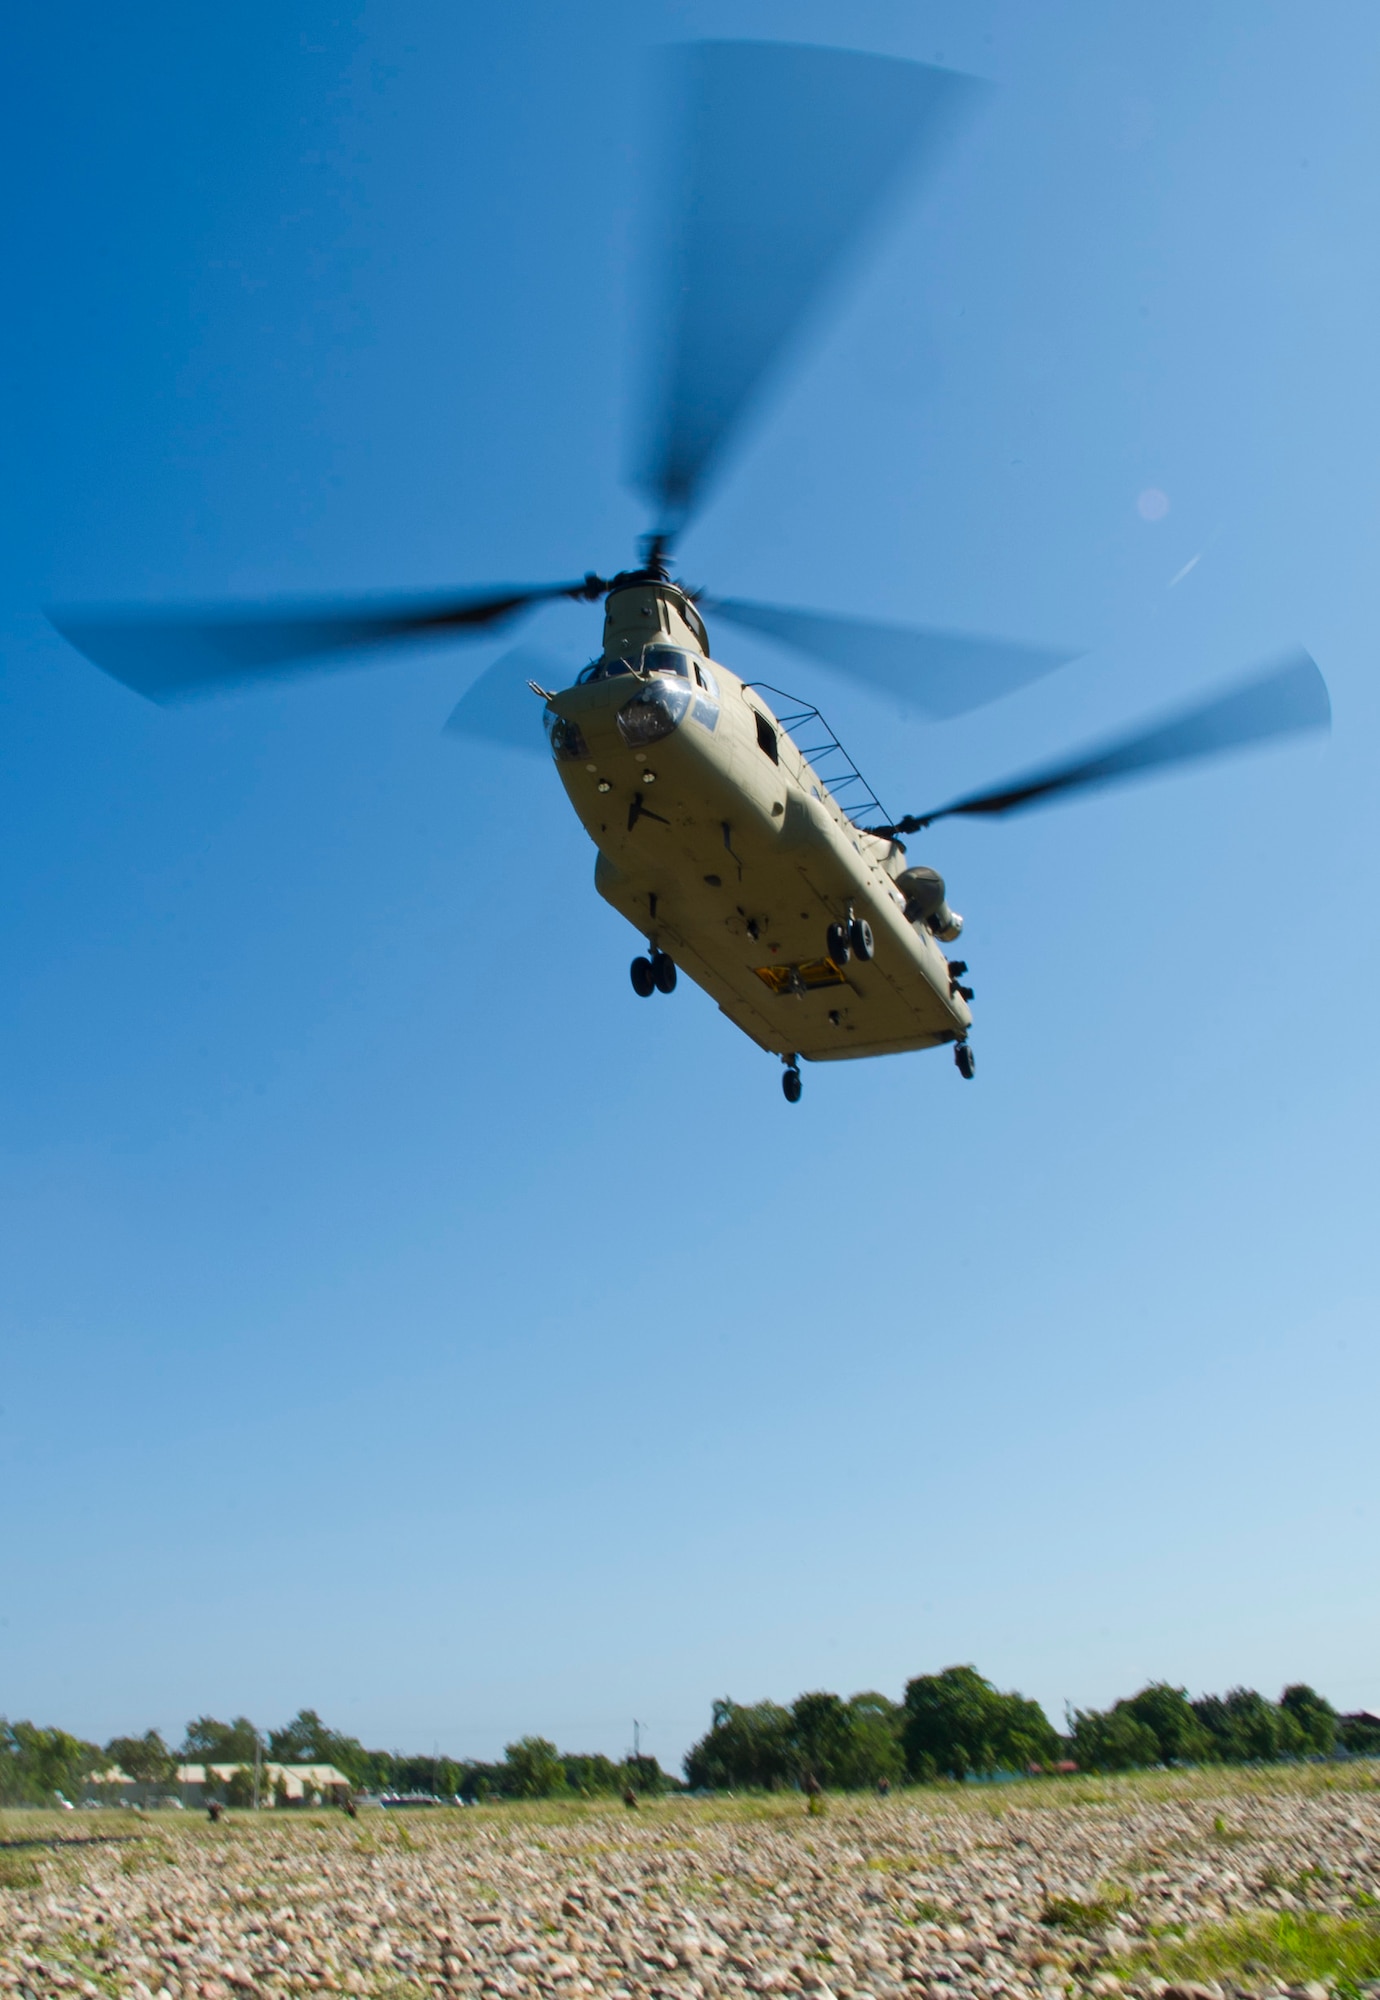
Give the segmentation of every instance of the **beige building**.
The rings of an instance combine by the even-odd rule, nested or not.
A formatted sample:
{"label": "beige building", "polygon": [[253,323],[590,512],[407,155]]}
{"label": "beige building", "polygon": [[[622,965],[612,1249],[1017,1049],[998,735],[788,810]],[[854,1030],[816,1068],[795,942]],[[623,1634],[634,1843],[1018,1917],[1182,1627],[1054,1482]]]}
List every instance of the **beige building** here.
{"label": "beige building", "polygon": [[[93,1774],[88,1782],[90,1795],[109,1805],[134,1805],[175,1804],[193,1808],[223,1798],[237,1774],[248,1773],[250,1786],[253,1781],[251,1767],[230,1763],[179,1765],[173,1780],[163,1787],[137,1781],[117,1767]],[[257,1777],[260,1807],[342,1804],[353,1790],[349,1779],[332,1764],[285,1765],[275,1762],[261,1763]]]}

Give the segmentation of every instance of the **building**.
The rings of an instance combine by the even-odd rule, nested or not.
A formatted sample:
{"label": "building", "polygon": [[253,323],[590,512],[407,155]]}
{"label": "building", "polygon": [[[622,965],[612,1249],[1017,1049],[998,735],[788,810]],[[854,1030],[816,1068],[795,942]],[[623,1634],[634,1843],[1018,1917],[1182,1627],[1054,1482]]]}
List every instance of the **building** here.
{"label": "building", "polygon": [[[230,1763],[180,1765],[170,1782],[160,1785],[137,1781],[116,1766],[93,1774],[88,1781],[88,1797],[97,1803],[135,1807],[201,1807],[213,1801],[252,1804],[255,1775],[252,1767]],[[354,1790],[349,1779],[332,1764],[287,1765],[264,1761],[258,1770],[258,1800],[260,1807],[342,1805]]]}

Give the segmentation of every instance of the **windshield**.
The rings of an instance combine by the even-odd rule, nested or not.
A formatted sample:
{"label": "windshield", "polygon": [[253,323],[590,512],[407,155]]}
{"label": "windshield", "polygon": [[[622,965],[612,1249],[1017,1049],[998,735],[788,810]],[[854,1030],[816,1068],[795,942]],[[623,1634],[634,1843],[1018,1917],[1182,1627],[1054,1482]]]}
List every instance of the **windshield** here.
{"label": "windshield", "polygon": [[577,678],[580,685],[617,676],[629,674],[633,671],[632,663],[625,659],[599,659],[585,668]]}
{"label": "windshield", "polygon": [[680,649],[662,645],[653,645],[645,649],[642,659],[643,671],[651,673],[673,674],[686,679],[690,678],[689,656]]}

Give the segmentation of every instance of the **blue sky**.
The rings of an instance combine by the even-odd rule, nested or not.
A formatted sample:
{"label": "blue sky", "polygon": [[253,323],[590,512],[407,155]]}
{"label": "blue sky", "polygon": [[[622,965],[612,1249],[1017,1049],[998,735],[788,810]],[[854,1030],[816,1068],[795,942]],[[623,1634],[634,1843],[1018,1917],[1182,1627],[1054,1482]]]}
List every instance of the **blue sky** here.
{"label": "blue sky", "polygon": [[[882,5],[882,0],[451,8],[406,0],[353,15],[324,6],[29,10],[6,68],[5,478],[0,493],[0,1467],[0,1710],[102,1736],[232,1710],[274,1723],[305,1703],[373,1743],[483,1755],[529,1729],[576,1749],[646,1745],[674,1764],[717,1697],[883,1687],[962,1659],[1062,1714],[1163,1676],[1198,1689],[1310,1679],[1342,1706],[1380,1705],[1375,1405],[1376,849],[1380,25],[1363,6]],[[903,208],[682,550],[684,573],[725,593],[1086,647],[1075,666],[961,722],[930,728],[739,635],[712,633],[726,662],[818,700],[893,811],[919,810],[1304,643],[1333,690],[1333,737],[1000,825],[947,824],[922,843],[968,920],[979,1075],[965,1085],[945,1055],[811,1069],[794,1111],[764,1058],[691,986],[646,1006],[626,982],[634,937],[592,893],[593,854],[549,770],[442,736],[448,710],[504,639],[164,712],[101,677],[50,632],[42,604],[538,580],[626,562],[645,518],[623,483],[650,51],[666,40],[727,33],[832,43],[953,64],[994,86],[926,189]],[[575,664],[594,648],[597,612],[561,605],[529,637]]]}

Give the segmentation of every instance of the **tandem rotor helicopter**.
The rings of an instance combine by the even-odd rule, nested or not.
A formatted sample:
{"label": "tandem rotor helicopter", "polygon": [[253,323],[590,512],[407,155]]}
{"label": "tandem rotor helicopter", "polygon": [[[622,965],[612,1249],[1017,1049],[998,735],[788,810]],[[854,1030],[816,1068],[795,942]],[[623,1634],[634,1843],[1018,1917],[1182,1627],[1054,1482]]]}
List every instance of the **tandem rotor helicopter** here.
{"label": "tandem rotor helicopter", "polygon": [[[800,1063],[950,1046],[962,1076],[974,1076],[967,964],[945,954],[963,930],[938,871],[910,860],[903,839],[948,816],[1013,814],[1070,792],[1330,723],[1328,691],[1312,659],[1298,652],[1197,705],[1059,763],[923,812],[891,820],[816,709],[741,678],[714,656],[705,616],[765,637],[894,696],[933,718],[951,717],[1014,691],[1073,654],[735,599],[716,599],[675,580],[669,560],[739,434],[869,226],[929,158],[976,87],[957,73],[890,58],[787,43],[694,43],[672,52],[675,128],[684,134],[677,196],[661,216],[664,254],[650,395],[635,483],[657,510],[637,566],[607,578],[436,595],[218,608],[68,608],[49,612],[56,629],[95,664],[153,701],[170,701],[412,642],[486,637],[553,599],[605,604],[600,655],[566,688],[539,684],[519,654],[497,661],[459,702],[448,728],[539,748],[539,713],[559,778],[597,850],[595,888],[648,942],[630,969],[637,994],[669,993],[685,971],[758,1046],[782,1059],[787,1100],[801,1097]],[[513,696],[531,704],[511,738]]]}

